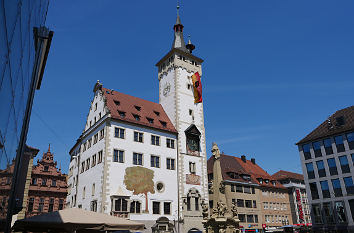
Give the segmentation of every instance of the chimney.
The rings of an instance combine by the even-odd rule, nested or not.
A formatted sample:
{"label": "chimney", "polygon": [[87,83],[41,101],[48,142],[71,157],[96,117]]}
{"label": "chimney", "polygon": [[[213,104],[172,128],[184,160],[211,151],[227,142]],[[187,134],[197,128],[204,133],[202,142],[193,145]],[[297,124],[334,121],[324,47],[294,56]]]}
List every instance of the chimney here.
{"label": "chimney", "polygon": [[251,158],[251,162],[254,164],[256,164],[255,159],[256,158]]}
{"label": "chimney", "polygon": [[246,156],[244,155],[242,155],[241,158],[242,161],[246,163]]}

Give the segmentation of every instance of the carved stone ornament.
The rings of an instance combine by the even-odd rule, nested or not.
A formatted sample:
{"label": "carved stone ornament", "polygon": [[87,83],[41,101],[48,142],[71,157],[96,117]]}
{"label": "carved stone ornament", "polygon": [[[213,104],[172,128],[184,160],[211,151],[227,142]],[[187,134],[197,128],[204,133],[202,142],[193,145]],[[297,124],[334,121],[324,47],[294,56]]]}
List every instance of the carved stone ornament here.
{"label": "carved stone ornament", "polygon": [[216,143],[213,143],[212,150],[211,150],[213,155],[216,160],[220,158],[220,151]]}
{"label": "carved stone ornament", "polygon": [[231,207],[232,217],[235,218],[236,218],[238,214],[237,207],[236,203],[233,202]]}
{"label": "carved stone ornament", "polygon": [[203,200],[202,204],[201,202],[202,210],[203,219],[208,219],[209,209],[209,208],[206,202]]}
{"label": "carved stone ornament", "polygon": [[217,202],[217,206],[213,208],[213,217],[224,217],[227,210],[227,208],[225,204],[221,202]]}
{"label": "carved stone ornament", "polygon": [[210,181],[211,184],[209,184],[209,193],[212,194],[213,194],[213,180]]}
{"label": "carved stone ornament", "polygon": [[225,185],[224,181],[221,181],[219,187],[219,189],[220,193],[224,194],[225,192]]}

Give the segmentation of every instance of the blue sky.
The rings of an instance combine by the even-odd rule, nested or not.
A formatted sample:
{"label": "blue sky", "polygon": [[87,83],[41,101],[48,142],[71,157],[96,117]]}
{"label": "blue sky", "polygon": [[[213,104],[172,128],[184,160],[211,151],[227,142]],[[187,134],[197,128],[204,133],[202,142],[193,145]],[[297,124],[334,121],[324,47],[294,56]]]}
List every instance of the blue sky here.
{"label": "blue sky", "polygon": [[[252,0],[226,0],[222,1],[200,0],[181,1],[180,13],[186,39],[189,34],[196,47],[194,54],[204,59],[202,81],[208,156],[212,142],[218,143],[220,150],[232,155],[252,157],[270,174],[282,169],[297,172],[302,172],[296,143],[334,112],[339,109],[353,105],[354,95],[354,2],[349,0],[335,1],[320,0],[316,1]],[[39,159],[50,143],[56,159],[64,171],[68,171],[69,159],[68,152],[82,132],[93,94],[92,90],[96,81],[100,80],[105,87],[153,101],[158,102],[158,84],[156,62],[170,50],[173,39],[173,27],[176,16],[176,1],[158,0],[150,1],[86,0],[66,1],[50,1],[46,26],[55,32],[41,88],[36,94],[28,137],[28,144],[41,150]]]}

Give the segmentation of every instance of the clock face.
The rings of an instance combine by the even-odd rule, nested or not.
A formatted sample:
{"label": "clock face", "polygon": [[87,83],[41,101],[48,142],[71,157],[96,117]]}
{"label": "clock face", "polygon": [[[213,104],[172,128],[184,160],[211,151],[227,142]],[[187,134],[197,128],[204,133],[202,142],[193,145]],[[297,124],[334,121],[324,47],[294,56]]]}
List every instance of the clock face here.
{"label": "clock face", "polygon": [[163,94],[165,97],[168,96],[168,95],[170,92],[171,87],[170,83],[166,82],[163,87]]}

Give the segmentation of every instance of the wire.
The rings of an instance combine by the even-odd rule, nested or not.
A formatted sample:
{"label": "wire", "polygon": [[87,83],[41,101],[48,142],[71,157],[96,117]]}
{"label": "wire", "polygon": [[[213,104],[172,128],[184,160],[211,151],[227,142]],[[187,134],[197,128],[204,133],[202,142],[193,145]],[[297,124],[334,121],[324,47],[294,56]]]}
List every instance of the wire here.
{"label": "wire", "polygon": [[62,138],[57,134],[55,130],[51,127],[50,126],[45,120],[42,119],[44,118],[41,118],[38,112],[35,112],[37,111],[33,109],[34,114],[38,117],[38,118],[51,132],[58,140],[61,143],[66,147],[64,148],[68,148],[66,144]]}

